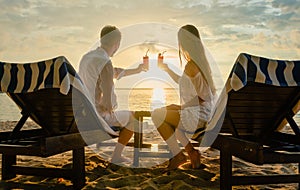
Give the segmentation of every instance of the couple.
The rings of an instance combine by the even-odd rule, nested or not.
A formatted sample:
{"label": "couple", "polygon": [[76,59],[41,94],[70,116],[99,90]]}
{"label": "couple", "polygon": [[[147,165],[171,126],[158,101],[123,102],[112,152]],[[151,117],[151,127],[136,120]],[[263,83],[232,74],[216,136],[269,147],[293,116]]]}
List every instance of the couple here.
{"label": "couple", "polygon": [[[211,72],[200,37],[199,33],[196,27],[192,25],[185,25],[178,30],[179,53],[180,61],[182,65],[182,56],[186,62],[183,75],[179,76],[169,68],[167,64],[162,64],[160,68],[169,74],[172,79],[179,84],[180,92],[181,105],[172,105],[154,110],[152,114],[152,119],[159,132],[168,145],[173,155],[169,162],[168,169],[175,169],[187,161],[187,158],[178,145],[177,140],[183,145],[191,161],[192,168],[200,168],[200,152],[194,148],[185,134],[188,133],[193,134],[197,128],[205,126],[205,123],[210,119],[213,97],[217,93],[211,76]],[[115,163],[126,162],[130,162],[131,160],[122,156],[122,151],[132,136],[134,119],[133,112],[129,111],[113,111],[117,108],[117,103],[113,79],[139,73],[147,70],[142,63],[135,69],[114,68],[110,59],[119,48],[121,39],[121,32],[114,26],[106,26],[101,30],[100,37],[101,46],[96,49],[85,54],[80,61],[79,71],[79,75],[89,91],[91,97],[95,104],[97,111],[110,126],[118,126],[122,127],[111,161]]]}

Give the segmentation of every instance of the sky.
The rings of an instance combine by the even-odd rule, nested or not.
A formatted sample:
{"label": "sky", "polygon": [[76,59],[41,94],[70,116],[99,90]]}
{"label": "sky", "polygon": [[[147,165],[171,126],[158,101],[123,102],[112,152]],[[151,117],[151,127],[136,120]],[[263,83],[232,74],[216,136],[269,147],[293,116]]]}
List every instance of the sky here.
{"label": "sky", "polygon": [[[163,38],[167,38],[173,42],[164,42],[165,45],[176,44],[176,31],[181,25],[192,24],[198,28],[203,42],[209,50],[219,67],[223,75],[229,72],[237,56],[243,52],[270,58],[291,60],[296,59],[300,60],[300,0],[247,0],[146,0],[70,0],[66,1],[52,0],[0,0],[1,11],[0,16],[0,60],[7,62],[31,62],[55,57],[61,55],[65,56],[76,69],[83,54],[90,50],[97,41],[101,28],[108,24],[114,25],[126,32],[128,28],[131,36],[125,34],[122,40],[130,39],[138,41],[124,47],[115,58],[117,65],[126,67],[139,62],[146,49],[140,47],[144,44],[154,44]],[[172,33],[164,34],[161,28],[167,28]],[[155,55],[158,50],[153,50],[151,56]],[[159,30],[151,26],[160,26]],[[147,26],[145,28],[135,26]]]}

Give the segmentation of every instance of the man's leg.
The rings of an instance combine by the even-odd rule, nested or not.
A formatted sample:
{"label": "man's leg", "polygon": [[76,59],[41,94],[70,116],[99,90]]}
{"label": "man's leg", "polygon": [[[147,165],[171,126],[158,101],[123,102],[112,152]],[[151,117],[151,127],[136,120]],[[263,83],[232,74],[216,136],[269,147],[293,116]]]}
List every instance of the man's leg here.
{"label": "man's leg", "polygon": [[115,120],[114,122],[115,126],[121,126],[123,127],[120,132],[119,135],[118,142],[113,153],[111,161],[115,163],[128,162],[132,161],[131,160],[127,158],[122,156],[122,153],[129,140],[130,140],[133,134],[133,130],[134,117],[132,112],[128,111],[119,111],[115,112]]}

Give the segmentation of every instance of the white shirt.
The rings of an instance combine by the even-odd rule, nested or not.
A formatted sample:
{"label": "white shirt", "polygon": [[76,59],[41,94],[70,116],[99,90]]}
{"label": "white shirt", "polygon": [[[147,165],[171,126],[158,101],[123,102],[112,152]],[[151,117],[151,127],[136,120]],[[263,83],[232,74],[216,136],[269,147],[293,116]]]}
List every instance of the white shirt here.
{"label": "white shirt", "polygon": [[[101,83],[99,84],[97,83],[99,79],[99,76],[101,79],[101,73],[105,65],[110,64],[112,64],[110,59],[106,51],[99,47],[98,48],[89,52],[83,56],[80,62],[79,68],[79,72],[78,72],[80,77],[90,93],[89,96],[91,100],[95,105],[97,107],[101,104],[103,96],[103,92],[102,90]],[[116,96],[114,89],[114,85],[110,88],[112,88],[111,100],[112,104],[112,108],[115,109],[117,107],[117,103]],[[100,95],[97,93],[101,93]]]}
{"label": "white shirt", "polygon": [[[181,105],[183,105],[191,101],[192,100],[198,100],[194,102],[193,106],[199,106],[204,111],[205,117],[203,114],[203,118],[209,118],[211,113],[210,114],[212,107],[213,95],[209,86],[207,82],[204,78],[201,72],[198,73],[198,74],[191,78],[184,73],[183,74],[181,78],[179,79],[179,83],[180,97]],[[203,101],[204,99],[204,102],[199,103],[198,98],[195,98],[199,96]]]}

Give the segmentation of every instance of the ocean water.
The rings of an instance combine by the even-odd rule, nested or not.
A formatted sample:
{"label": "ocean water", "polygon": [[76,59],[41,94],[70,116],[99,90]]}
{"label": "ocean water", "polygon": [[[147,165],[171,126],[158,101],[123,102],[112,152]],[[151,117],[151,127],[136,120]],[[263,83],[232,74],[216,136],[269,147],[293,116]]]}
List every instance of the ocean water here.
{"label": "ocean water", "polygon": [[[158,107],[173,104],[179,104],[180,101],[179,96],[178,89],[166,88],[168,89],[157,88],[151,89],[153,88],[142,88],[144,89],[137,88],[133,89],[129,89],[123,88],[125,89],[116,89],[116,91],[118,102],[118,106],[117,110],[130,110],[135,111],[148,110],[152,110]],[[18,121],[21,116],[20,111],[16,104],[4,93],[0,93],[0,122],[7,121]],[[300,113],[294,116],[297,123],[300,123]]]}
{"label": "ocean water", "polygon": [[171,104],[179,104],[179,98],[178,89],[173,89],[169,88],[165,89],[161,88],[147,89],[139,89],[135,88],[137,89],[116,89],[116,92],[118,100],[118,110],[134,110],[138,111],[145,110],[152,110],[155,108]]}
{"label": "ocean water", "polygon": [[[157,107],[172,104],[179,104],[179,98],[178,89],[170,89],[172,88],[166,89],[159,88],[149,89],[145,88],[141,89],[136,88],[134,89],[116,89],[117,98],[118,102],[118,106],[117,110],[130,110],[134,111],[134,110],[138,111],[145,110],[152,110]],[[16,104],[4,93],[0,93],[0,121],[18,121],[21,116],[20,111]]]}
{"label": "ocean water", "polygon": [[21,116],[20,111],[16,104],[4,93],[0,93],[0,122],[3,121],[17,121],[19,120]]}

